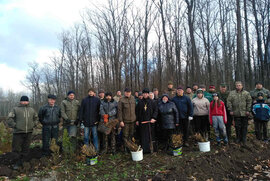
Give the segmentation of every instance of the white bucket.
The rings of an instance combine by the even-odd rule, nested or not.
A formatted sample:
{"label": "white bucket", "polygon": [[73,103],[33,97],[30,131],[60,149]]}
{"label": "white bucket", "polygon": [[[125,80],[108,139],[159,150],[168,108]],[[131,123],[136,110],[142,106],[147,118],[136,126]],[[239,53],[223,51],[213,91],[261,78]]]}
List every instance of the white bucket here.
{"label": "white bucket", "polygon": [[133,162],[134,161],[139,161],[143,160],[143,149],[139,150],[141,151],[135,152],[131,152]]}
{"label": "white bucket", "polygon": [[206,142],[198,142],[199,148],[200,151],[203,152],[209,152],[210,150],[210,141]]}

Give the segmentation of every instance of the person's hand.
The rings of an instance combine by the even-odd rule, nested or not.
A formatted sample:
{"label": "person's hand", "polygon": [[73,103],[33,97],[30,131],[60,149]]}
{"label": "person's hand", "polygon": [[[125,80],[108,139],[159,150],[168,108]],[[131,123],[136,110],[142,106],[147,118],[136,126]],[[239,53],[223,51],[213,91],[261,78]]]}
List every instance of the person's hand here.
{"label": "person's hand", "polygon": [[136,121],[136,125],[139,126],[139,121]]}
{"label": "person's hand", "polygon": [[246,116],[249,116],[251,114],[248,112],[246,112]]}
{"label": "person's hand", "polygon": [[235,114],[231,111],[230,114],[232,116]]}
{"label": "person's hand", "polygon": [[120,124],[121,127],[124,127],[125,126],[123,121],[121,121]]}
{"label": "person's hand", "polygon": [[178,125],[180,124],[176,124],[176,127],[180,126]]}
{"label": "person's hand", "polygon": [[157,121],[155,119],[150,119],[152,120],[149,122],[154,123]]}

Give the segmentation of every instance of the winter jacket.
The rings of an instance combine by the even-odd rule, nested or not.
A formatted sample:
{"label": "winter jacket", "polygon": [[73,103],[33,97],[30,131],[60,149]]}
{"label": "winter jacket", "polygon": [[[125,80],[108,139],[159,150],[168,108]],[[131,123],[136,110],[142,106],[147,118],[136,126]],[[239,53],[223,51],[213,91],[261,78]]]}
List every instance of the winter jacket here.
{"label": "winter jacket", "polygon": [[61,114],[61,110],[59,106],[55,105],[56,106],[51,106],[48,104],[45,105],[40,108],[38,115],[40,121],[42,125],[47,125],[51,126],[58,125],[60,122]]}
{"label": "winter jacket", "polygon": [[169,98],[171,99],[175,96],[176,92],[176,88],[175,90],[174,88],[170,89],[169,88],[163,92],[166,94],[168,94]]}
{"label": "winter jacket", "polygon": [[209,107],[210,103],[209,103],[208,99],[204,98],[204,97],[200,99],[197,97],[192,100],[194,112],[193,111],[194,116],[202,116],[209,115]]}
{"label": "winter jacket", "polygon": [[13,108],[12,110],[8,115],[8,123],[9,127],[13,128],[13,132],[16,133],[29,133],[33,132],[33,129],[35,125],[36,125],[38,120],[38,116],[35,110],[28,105],[24,105],[20,104],[18,106]]}
{"label": "winter jacket", "polygon": [[117,115],[117,111],[118,103],[113,99],[109,102],[106,100],[102,101],[100,105],[100,112],[102,122],[103,120],[103,116],[106,114],[110,115],[109,116],[109,121],[115,119],[116,119]]}
{"label": "winter jacket", "polygon": [[188,117],[192,117],[193,115],[193,106],[191,101],[190,98],[184,95],[182,96],[175,96],[172,100],[175,104],[178,110],[179,115],[179,119],[187,119]]}
{"label": "winter jacket", "polygon": [[234,113],[234,115],[232,116],[239,117],[244,117],[246,116],[246,112],[250,112],[251,111],[252,99],[248,91],[243,90],[239,92],[235,91],[237,90],[232,90],[234,91],[231,91],[227,99],[227,103],[228,109],[229,111]]}
{"label": "winter jacket", "polygon": [[270,91],[267,89],[263,88],[261,89],[254,89],[254,90],[250,92],[250,94],[253,100],[256,100],[257,99],[257,95],[259,92],[263,93],[264,97],[264,100],[267,100],[268,103],[270,101],[266,99],[269,99],[270,97]]}
{"label": "winter jacket", "polygon": [[179,124],[179,115],[178,110],[174,102],[169,101],[165,103],[164,102],[160,102],[158,105],[159,119],[160,124],[163,129],[175,129],[175,124]]}
{"label": "winter jacket", "polygon": [[79,101],[74,99],[75,100],[69,100],[71,99],[67,98],[66,99],[62,101],[61,106],[61,115],[64,120],[64,124],[69,124],[71,120],[75,120],[74,121],[78,120],[79,116],[79,113],[80,105]]}
{"label": "winter jacket", "polygon": [[209,114],[210,124],[212,125],[213,120],[212,117],[215,116],[223,116],[224,123],[226,124],[227,122],[227,117],[225,105],[223,101],[220,101],[220,105],[219,107],[218,103],[215,103],[214,107],[212,108],[213,103],[214,105],[214,99],[210,104],[210,109]]}
{"label": "winter jacket", "polygon": [[[212,94],[208,93],[210,92],[205,91],[203,92],[204,94],[204,98],[206,98],[210,103],[213,99]],[[197,97],[197,94],[194,94],[193,99]]]}
{"label": "winter jacket", "polygon": [[98,123],[100,119],[99,113],[100,107],[101,102],[99,98],[94,96],[88,96],[82,100],[80,110],[80,118],[79,118],[83,123],[85,127],[91,127]]}
{"label": "winter jacket", "polygon": [[126,97],[122,97],[118,103],[118,118],[119,122],[123,121],[125,123],[131,123],[136,121],[136,114],[135,110],[136,106],[135,98],[132,96],[128,97],[130,98]]}
{"label": "winter jacket", "polygon": [[265,121],[269,121],[270,117],[270,108],[266,103],[265,105],[264,100],[257,100],[257,103],[254,104],[252,109],[253,115],[254,113],[255,120]]}

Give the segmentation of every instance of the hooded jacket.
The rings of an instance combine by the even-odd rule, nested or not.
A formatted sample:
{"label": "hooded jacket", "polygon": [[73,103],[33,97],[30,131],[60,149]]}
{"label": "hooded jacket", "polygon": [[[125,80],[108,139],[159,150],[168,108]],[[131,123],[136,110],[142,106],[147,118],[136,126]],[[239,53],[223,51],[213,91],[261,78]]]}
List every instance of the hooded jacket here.
{"label": "hooded jacket", "polygon": [[13,128],[13,132],[16,133],[29,133],[33,132],[33,129],[36,124],[37,126],[38,116],[35,110],[28,105],[24,105],[20,104],[18,106],[13,108],[12,110],[8,115],[8,123],[9,127]]}
{"label": "hooded jacket", "polygon": [[161,125],[163,129],[175,129],[175,124],[179,124],[179,114],[175,104],[173,103],[175,102],[168,101],[165,103],[161,101],[158,105],[159,118],[160,124]]}
{"label": "hooded jacket", "polygon": [[208,100],[209,99],[207,99],[203,97],[200,99],[197,97],[195,97],[192,101],[193,105],[194,113],[193,111],[195,117],[196,116],[204,116],[209,115],[209,108],[210,104]]}
{"label": "hooded jacket", "polygon": [[254,115],[255,119],[256,120],[265,121],[269,121],[270,117],[270,108],[267,104],[266,105],[264,100],[257,100],[257,103],[253,105],[253,107],[252,111]]}

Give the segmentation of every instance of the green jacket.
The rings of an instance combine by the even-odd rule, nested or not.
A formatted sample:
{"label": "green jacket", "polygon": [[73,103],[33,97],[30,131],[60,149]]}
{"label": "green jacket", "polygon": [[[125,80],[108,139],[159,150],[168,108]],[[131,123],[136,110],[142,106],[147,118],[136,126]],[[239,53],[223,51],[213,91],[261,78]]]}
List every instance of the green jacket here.
{"label": "green jacket", "polygon": [[28,105],[24,105],[20,104],[18,106],[13,108],[12,110],[8,115],[8,123],[9,127],[13,128],[13,132],[16,133],[29,133],[33,132],[34,125],[35,126],[36,126],[38,122],[38,116],[35,110]]}
{"label": "green jacket", "polygon": [[250,92],[250,94],[253,100],[256,100],[257,98],[257,94],[260,92],[262,92],[264,96],[264,100],[265,100],[269,99],[267,98],[270,97],[270,91],[269,90],[264,88],[260,89],[256,89],[256,87],[254,90]]}
{"label": "green jacket", "polygon": [[190,98],[190,100],[192,100],[194,96],[194,93],[190,93],[190,94],[187,93],[183,94]]}
{"label": "green jacket", "polygon": [[227,99],[229,95],[229,91],[224,92],[226,93],[222,93],[220,92],[218,93],[219,97],[224,103],[226,108],[227,108]]}
{"label": "green jacket", "polygon": [[227,97],[227,102],[228,110],[233,112],[235,117],[242,117],[246,116],[246,112],[251,112],[252,100],[251,96],[250,95],[248,91],[243,90],[239,92],[238,92],[235,90],[234,90],[230,92],[228,98]]}
{"label": "green jacket", "polygon": [[75,100],[69,100],[71,99],[67,98],[66,99],[62,101],[61,106],[61,115],[64,120],[64,124],[69,124],[71,120],[76,121],[78,119],[80,107],[80,103],[79,101],[74,99]]}
{"label": "green jacket", "polygon": [[[209,103],[210,101],[210,104],[213,99],[212,94],[208,93],[210,92],[204,91],[204,96],[207,100],[208,98]],[[194,94],[193,99],[197,97],[197,94]]]}

